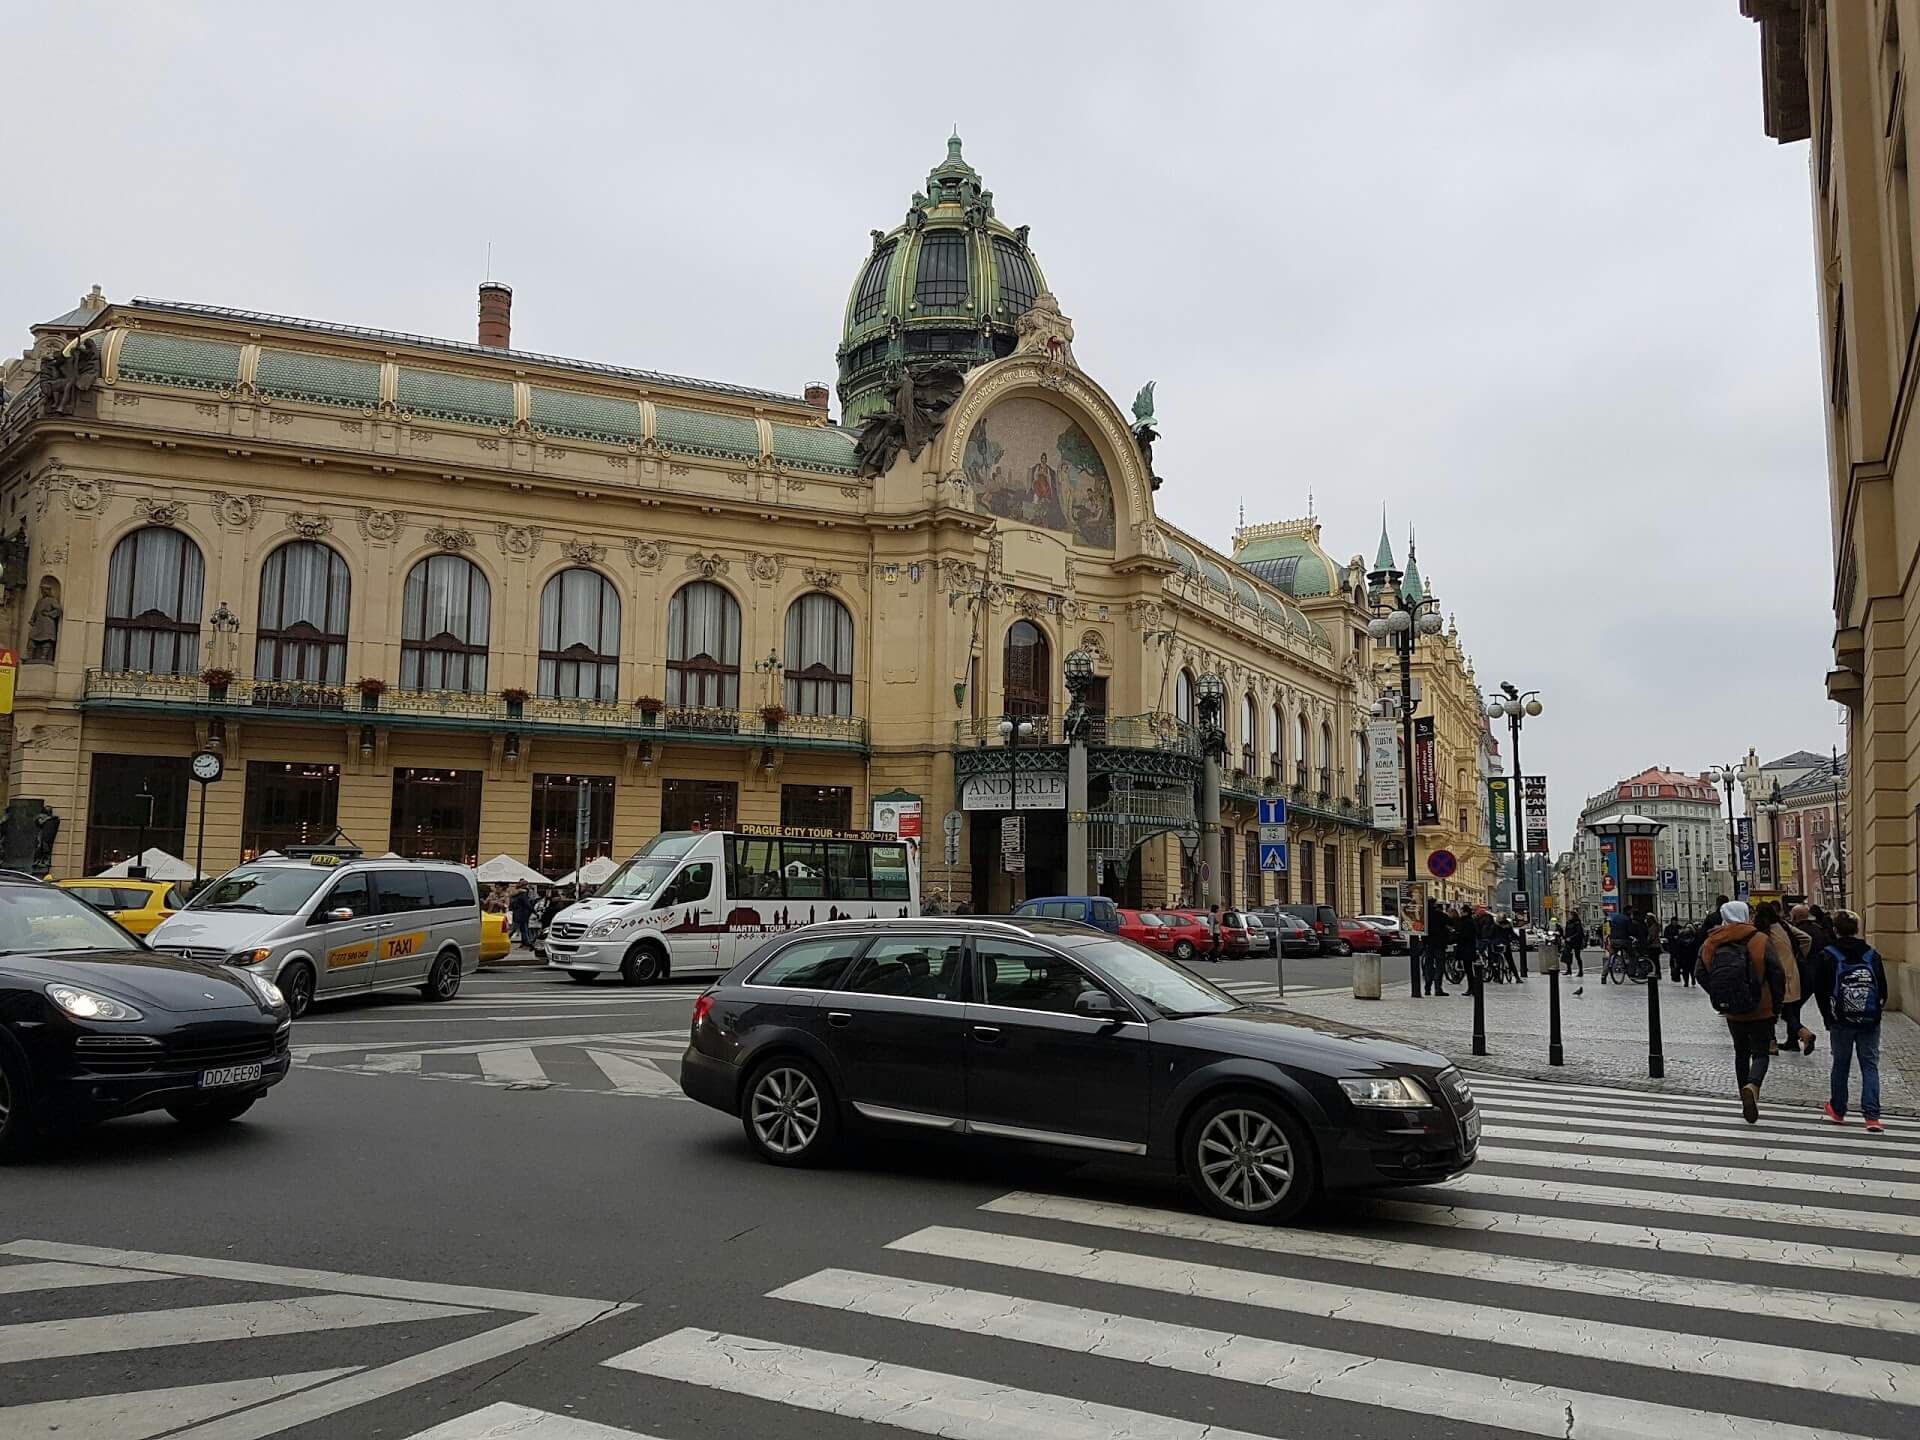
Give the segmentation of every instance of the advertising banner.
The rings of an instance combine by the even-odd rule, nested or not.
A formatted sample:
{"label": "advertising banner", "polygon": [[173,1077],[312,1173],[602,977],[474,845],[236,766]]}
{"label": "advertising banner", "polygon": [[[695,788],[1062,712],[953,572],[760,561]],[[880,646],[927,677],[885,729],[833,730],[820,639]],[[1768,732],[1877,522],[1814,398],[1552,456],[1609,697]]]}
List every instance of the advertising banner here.
{"label": "advertising banner", "polygon": [[1736,833],[1737,867],[1739,871],[1748,875],[1754,875],[1756,868],[1756,856],[1752,820],[1747,817],[1742,817],[1737,820]]}
{"label": "advertising banner", "polygon": [[1615,841],[1604,837],[1600,842],[1603,875],[1601,881],[1603,914],[1610,917],[1620,913],[1620,869]]}
{"label": "advertising banner", "polygon": [[1633,836],[1627,838],[1628,878],[1636,880],[1653,880],[1656,876],[1654,837],[1649,836]]}
{"label": "advertising banner", "polygon": [[1367,734],[1369,757],[1370,795],[1372,821],[1375,827],[1393,830],[1403,829],[1405,822],[1403,803],[1404,784],[1398,728],[1394,720],[1375,720],[1369,724]]}
{"label": "advertising banner", "polygon": [[1426,825],[1437,825],[1439,821],[1435,748],[1436,744],[1435,720],[1431,717],[1417,717],[1414,722],[1415,767],[1418,807],[1418,823]]}
{"label": "advertising banner", "polygon": [[1490,848],[1497,853],[1512,850],[1511,783],[1507,777],[1491,777],[1486,782]]}
{"label": "advertising banner", "polygon": [[1759,841],[1756,846],[1758,873],[1761,885],[1771,889],[1774,884],[1774,870],[1775,858],[1774,845],[1767,841]]}
{"label": "advertising banner", "polygon": [[1544,776],[1522,777],[1525,836],[1526,852],[1544,854],[1549,852],[1547,796],[1547,782]]}

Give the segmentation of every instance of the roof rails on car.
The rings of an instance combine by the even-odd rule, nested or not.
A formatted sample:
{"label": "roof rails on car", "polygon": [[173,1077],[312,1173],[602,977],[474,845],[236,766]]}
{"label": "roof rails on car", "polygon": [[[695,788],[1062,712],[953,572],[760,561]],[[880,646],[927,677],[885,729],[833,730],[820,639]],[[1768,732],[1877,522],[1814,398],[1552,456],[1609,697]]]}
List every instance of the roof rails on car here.
{"label": "roof rails on car", "polygon": [[44,878],[22,870],[0,867],[0,878],[25,880],[38,884],[48,883]]}

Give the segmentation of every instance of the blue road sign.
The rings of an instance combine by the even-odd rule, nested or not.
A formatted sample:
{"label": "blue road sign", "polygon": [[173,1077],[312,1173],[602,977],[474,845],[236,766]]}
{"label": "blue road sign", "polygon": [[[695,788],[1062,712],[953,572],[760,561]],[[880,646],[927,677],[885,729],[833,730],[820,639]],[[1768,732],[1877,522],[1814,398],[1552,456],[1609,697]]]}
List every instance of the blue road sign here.
{"label": "blue road sign", "polygon": [[1286,843],[1270,844],[1263,843],[1259,847],[1259,865],[1262,872],[1273,873],[1287,873],[1289,868],[1288,861],[1288,847]]}
{"label": "blue road sign", "polygon": [[1283,826],[1288,824],[1287,801],[1281,797],[1274,799],[1260,799],[1259,804],[1259,824],[1263,826]]}
{"label": "blue road sign", "polygon": [[1669,868],[1660,871],[1660,890],[1673,893],[1679,889],[1677,869]]}

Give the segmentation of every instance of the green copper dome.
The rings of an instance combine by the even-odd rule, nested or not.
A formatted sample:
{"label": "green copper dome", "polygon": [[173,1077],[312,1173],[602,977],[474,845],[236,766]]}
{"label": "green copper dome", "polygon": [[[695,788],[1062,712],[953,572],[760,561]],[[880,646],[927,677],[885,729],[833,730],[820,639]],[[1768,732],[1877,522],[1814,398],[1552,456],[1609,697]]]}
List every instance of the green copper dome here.
{"label": "green copper dome", "polygon": [[1258,578],[1297,598],[1312,598],[1341,593],[1342,568],[1319,546],[1320,527],[1316,519],[1309,519],[1243,527],[1236,535],[1235,562]]}
{"label": "green copper dome", "polygon": [[992,196],[963,156],[958,134],[948,140],[946,159],[929,173],[925,192],[916,192],[904,222],[888,232],[873,231],[873,248],[855,280],[847,306],[842,342],[837,352],[843,423],[854,428],[887,406],[884,387],[895,367],[952,364],[963,370],[1013,351],[1016,321],[1047,286],[1027,244],[1027,227],[1009,228],[995,216]]}

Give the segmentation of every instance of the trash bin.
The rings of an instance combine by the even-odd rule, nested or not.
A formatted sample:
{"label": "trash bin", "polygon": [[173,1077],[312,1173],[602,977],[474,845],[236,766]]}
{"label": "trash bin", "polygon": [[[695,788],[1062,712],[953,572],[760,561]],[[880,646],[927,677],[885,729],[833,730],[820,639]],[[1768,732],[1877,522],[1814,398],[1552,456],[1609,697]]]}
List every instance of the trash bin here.
{"label": "trash bin", "polygon": [[1376,1000],[1381,999],[1381,961],[1378,954],[1355,954],[1352,962],[1353,968],[1352,991],[1354,998]]}

